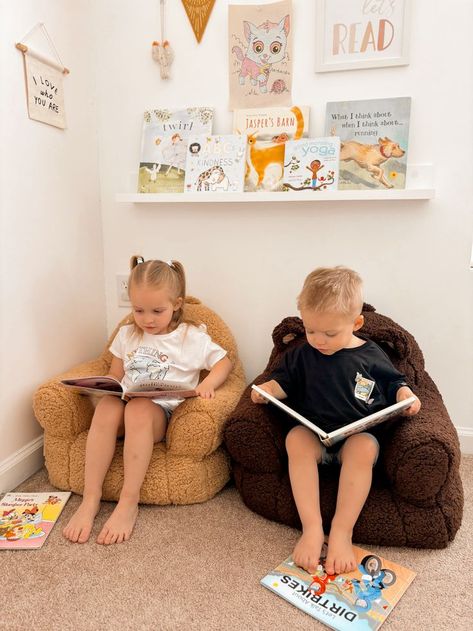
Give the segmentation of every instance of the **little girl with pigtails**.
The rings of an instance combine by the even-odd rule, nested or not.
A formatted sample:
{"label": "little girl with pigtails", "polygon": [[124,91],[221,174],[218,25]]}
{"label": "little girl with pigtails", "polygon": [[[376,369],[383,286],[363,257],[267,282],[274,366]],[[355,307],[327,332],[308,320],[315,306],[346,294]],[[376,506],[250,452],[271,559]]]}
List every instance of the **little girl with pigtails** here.
{"label": "little girl with pigtails", "polygon": [[[128,287],[134,322],[120,328],[110,347],[113,356],[109,374],[122,382],[125,387],[152,379],[168,380],[182,384],[182,389],[194,389],[201,398],[213,398],[218,387],[224,383],[232,369],[232,364],[225,351],[211,339],[203,325],[186,321],[183,314],[186,285],[184,268],[179,261],[144,260],[140,255],[131,258]],[[127,402],[115,396],[103,396],[96,407],[87,439],[85,466],[85,479],[82,503],[62,532],[72,542],[85,543],[89,538],[95,517],[99,510],[104,479],[113,458],[117,437],[124,437],[124,479],[118,503],[96,539],[99,544],[120,543],[129,539],[137,517],[140,491],[151,457],[154,443],[164,440],[168,423],[173,411],[184,399],[162,400],[135,398]],[[200,370],[209,371],[207,376],[199,383]]]}

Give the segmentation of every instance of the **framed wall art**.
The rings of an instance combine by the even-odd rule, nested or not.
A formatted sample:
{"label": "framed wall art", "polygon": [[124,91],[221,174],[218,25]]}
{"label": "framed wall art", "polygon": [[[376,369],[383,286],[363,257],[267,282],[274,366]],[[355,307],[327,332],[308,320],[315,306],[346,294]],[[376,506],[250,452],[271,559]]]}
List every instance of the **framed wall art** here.
{"label": "framed wall art", "polygon": [[410,11],[411,0],[316,0],[316,72],[325,72],[390,66],[407,65],[409,61],[408,54]]}

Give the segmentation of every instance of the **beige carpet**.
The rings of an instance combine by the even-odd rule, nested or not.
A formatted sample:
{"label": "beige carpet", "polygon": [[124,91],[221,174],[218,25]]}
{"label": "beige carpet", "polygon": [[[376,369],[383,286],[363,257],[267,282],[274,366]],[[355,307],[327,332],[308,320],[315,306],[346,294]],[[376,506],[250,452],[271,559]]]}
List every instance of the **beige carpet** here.
{"label": "beige carpet", "polygon": [[[215,498],[204,504],[182,507],[142,507],[132,540],[120,545],[103,547],[92,541],[84,545],[70,544],[62,538],[61,529],[79,503],[80,497],[72,496],[43,549],[35,551],[0,551],[1,614],[0,627],[1,631],[100,630],[194,630],[287,630],[297,628],[323,629],[327,628],[259,585],[259,579],[289,554],[298,535],[297,531],[268,521],[250,512],[242,503],[235,489],[229,486]],[[464,456],[462,463],[462,477],[465,490],[465,511],[463,524],[455,540],[447,549],[438,551],[391,548],[377,548],[381,555],[416,570],[418,576],[385,623],[383,629],[414,631],[461,631],[473,628],[472,599],[473,587],[473,456]],[[42,470],[20,486],[20,491],[44,491],[52,489]],[[113,508],[113,504],[104,504],[95,526],[95,536]]]}

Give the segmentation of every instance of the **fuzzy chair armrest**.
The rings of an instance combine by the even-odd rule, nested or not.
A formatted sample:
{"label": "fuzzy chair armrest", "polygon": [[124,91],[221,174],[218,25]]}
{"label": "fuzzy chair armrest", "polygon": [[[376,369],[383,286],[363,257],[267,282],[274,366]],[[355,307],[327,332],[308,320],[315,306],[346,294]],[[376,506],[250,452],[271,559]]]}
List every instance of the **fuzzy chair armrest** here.
{"label": "fuzzy chair armrest", "polygon": [[89,427],[95,406],[92,398],[87,395],[82,395],[72,391],[63,386],[60,381],[64,379],[108,374],[109,362],[106,357],[80,364],[68,371],[49,380],[40,386],[34,394],[33,407],[36,418],[45,431],[54,436],[65,438],[76,436]]}
{"label": "fuzzy chair armrest", "polygon": [[223,428],[228,417],[240,398],[244,385],[241,371],[231,373],[225,383],[216,390],[215,399],[203,399],[199,397],[187,399],[176,408],[172,415],[166,435],[166,443],[169,453],[175,456],[189,456],[195,458],[202,458],[212,453],[221,445],[223,438]]}
{"label": "fuzzy chair armrest", "polygon": [[[291,419],[284,413],[270,404],[256,404],[251,401],[251,388],[248,387],[241,398],[239,404],[232,413],[226,424],[224,435],[225,444],[233,460],[248,470],[259,473],[280,472],[286,467],[287,458],[285,446],[285,438],[288,431],[292,426]],[[255,383],[262,383],[264,379],[258,378]]]}
{"label": "fuzzy chair armrest", "polygon": [[390,425],[384,450],[384,459],[385,471],[392,485],[394,492],[406,500],[413,503],[428,502],[435,498],[449,480],[451,470],[459,467],[460,451],[457,433],[444,406],[440,395],[436,390],[431,390],[428,397],[426,391],[421,395],[422,407],[417,416],[404,418],[394,422]]}

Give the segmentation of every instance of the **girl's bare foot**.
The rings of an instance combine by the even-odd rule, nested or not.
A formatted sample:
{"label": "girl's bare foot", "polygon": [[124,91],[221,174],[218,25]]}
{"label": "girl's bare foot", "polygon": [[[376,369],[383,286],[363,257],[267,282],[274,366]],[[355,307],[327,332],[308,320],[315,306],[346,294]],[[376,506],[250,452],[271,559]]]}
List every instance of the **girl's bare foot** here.
{"label": "girl's bare foot", "polygon": [[79,507],[63,530],[63,536],[72,542],[85,543],[89,538],[95,517],[99,510],[100,506],[100,498],[83,498],[81,505]]}
{"label": "girl's bare foot", "polygon": [[333,525],[329,535],[327,555],[324,566],[327,574],[338,574],[352,571],[356,569],[356,559],[352,543],[352,534],[351,530],[347,530]]}
{"label": "girl's bare foot", "polygon": [[129,539],[133,530],[136,520],[138,512],[138,504],[136,501],[127,499],[120,499],[109,519],[107,520],[97,538],[97,543],[107,545],[115,543],[121,543]]}
{"label": "girl's bare foot", "polygon": [[321,525],[303,528],[303,533],[296,545],[292,554],[292,557],[295,563],[306,570],[310,573],[314,573],[319,565],[321,552],[324,541],[324,533]]}

